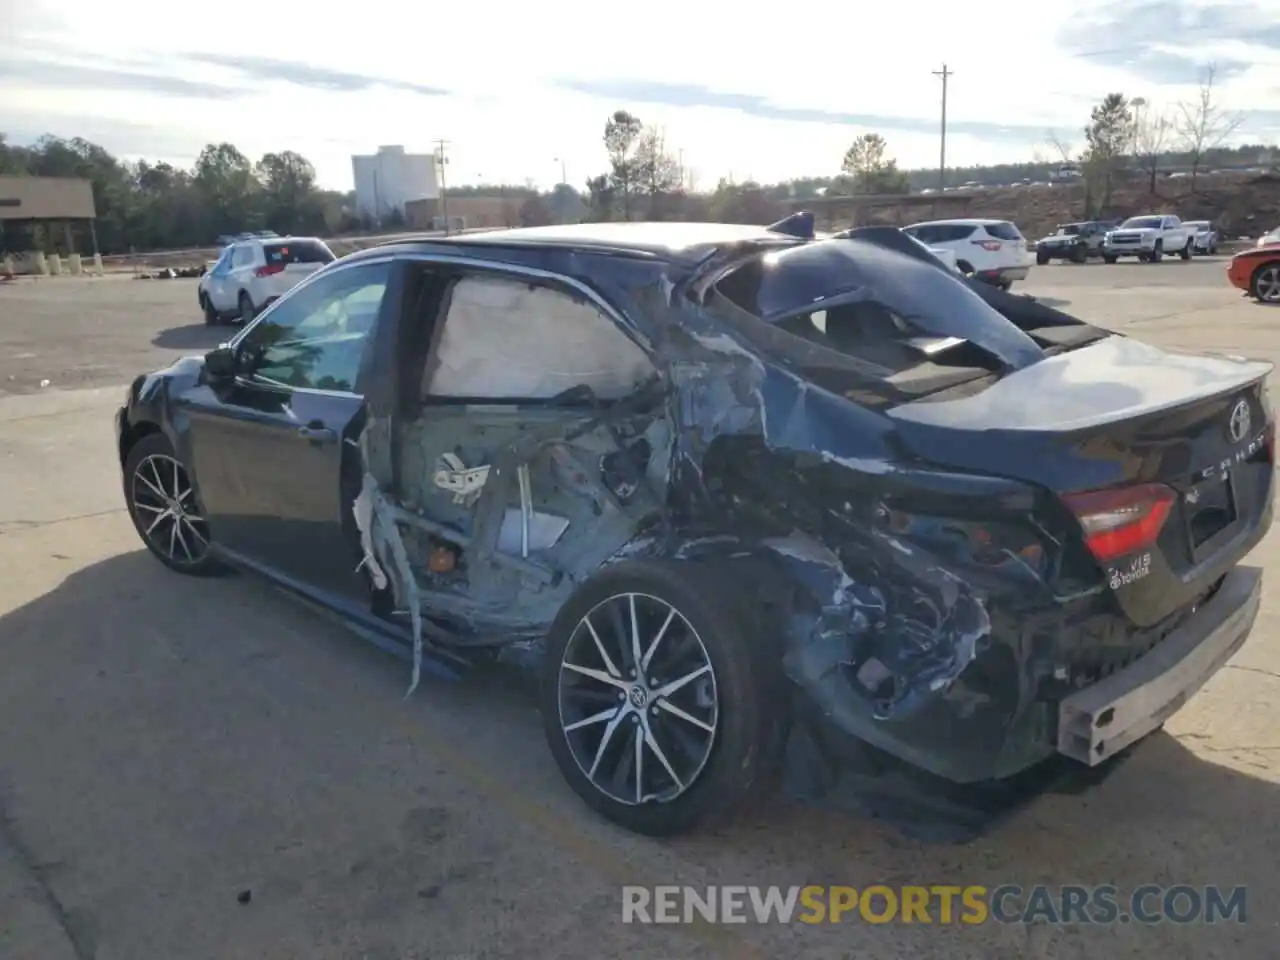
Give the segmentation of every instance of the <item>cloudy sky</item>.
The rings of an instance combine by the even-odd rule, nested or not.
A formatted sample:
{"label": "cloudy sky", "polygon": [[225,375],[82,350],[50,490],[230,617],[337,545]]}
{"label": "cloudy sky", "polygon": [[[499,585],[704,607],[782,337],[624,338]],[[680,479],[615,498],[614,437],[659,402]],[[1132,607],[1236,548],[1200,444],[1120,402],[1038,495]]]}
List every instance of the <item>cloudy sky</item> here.
{"label": "cloudy sky", "polygon": [[1078,143],[1090,106],[1110,90],[1169,106],[1194,95],[1203,63],[1216,61],[1222,104],[1249,113],[1238,139],[1256,143],[1280,140],[1280,0],[1225,3],[1200,0],[1127,0],[1081,5],[989,0],[984,4],[878,4],[805,0],[732,8],[687,0],[648,0],[637,8],[579,0],[486,3],[248,4],[192,8],[135,0],[0,0],[0,130],[22,143],[45,133],[89,138],[122,155],[189,163],[207,141],[231,140],[255,158],[267,150],[294,149],[312,159],[325,186],[351,187],[350,155],[390,143],[427,151],[436,137],[449,139],[451,181],[558,182],[562,159],[570,183],[579,184],[605,166],[601,135],[607,114],[621,107],[660,127],[703,186],[722,176],[767,180],[834,172],[848,143],[868,129],[883,133],[902,167],[929,166],[937,162],[941,65],[950,66],[948,161],[963,164],[1023,159],[1044,148],[1047,130]]}

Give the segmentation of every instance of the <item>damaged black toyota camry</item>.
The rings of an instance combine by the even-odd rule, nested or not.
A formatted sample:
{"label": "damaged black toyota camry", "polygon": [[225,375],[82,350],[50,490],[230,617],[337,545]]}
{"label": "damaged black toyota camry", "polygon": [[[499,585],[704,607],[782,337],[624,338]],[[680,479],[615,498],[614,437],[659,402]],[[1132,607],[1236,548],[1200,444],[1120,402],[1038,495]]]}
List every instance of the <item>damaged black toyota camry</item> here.
{"label": "damaged black toyota camry", "polygon": [[1164,351],[957,275],[899,230],[873,227],[817,237],[803,214],[768,228],[710,224],[594,224],[397,241],[350,255],[308,278],[220,348],[135,380],[116,419],[125,498],[144,544],[170,569],[198,575],[232,567],[256,572],[332,611],[364,637],[413,657],[413,685],[424,668],[452,673],[503,656],[538,668],[547,742],[564,776],[590,808],[633,831],[665,835],[717,822],[780,779],[812,798],[889,780],[970,812],[1044,770],[1105,770],[1176,711],[1245,642],[1259,607],[1261,572],[1238,564],[1271,526],[1274,422],[1265,386],[1269,363]]}

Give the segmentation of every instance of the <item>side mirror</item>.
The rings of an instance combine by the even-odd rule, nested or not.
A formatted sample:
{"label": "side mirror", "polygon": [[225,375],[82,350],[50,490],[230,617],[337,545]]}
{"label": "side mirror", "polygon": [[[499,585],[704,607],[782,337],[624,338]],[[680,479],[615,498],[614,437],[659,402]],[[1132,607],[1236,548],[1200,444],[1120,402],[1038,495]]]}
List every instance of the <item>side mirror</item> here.
{"label": "side mirror", "polygon": [[207,377],[212,380],[223,380],[235,378],[238,365],[236,352],[229,346],[224,344],[205,354],[204,361],[204,369]]}

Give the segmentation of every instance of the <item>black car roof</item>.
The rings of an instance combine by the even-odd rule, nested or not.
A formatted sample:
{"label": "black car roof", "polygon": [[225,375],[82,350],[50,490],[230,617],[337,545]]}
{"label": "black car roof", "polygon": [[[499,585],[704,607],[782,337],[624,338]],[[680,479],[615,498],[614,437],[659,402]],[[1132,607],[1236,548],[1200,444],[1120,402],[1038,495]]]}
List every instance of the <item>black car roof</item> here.
{"label": "black car roof", "polygon": [[443,245],[485,248],[564,248],[647,255],[663,259],[680,260],[696,259],[717,248],[745,241],[794,239],[769,231],[766,227],[735,224],[692,222],[607,222],[493,230],[448,236],[408,236],[390,241],[380,247],[403,245],[432,246]]}

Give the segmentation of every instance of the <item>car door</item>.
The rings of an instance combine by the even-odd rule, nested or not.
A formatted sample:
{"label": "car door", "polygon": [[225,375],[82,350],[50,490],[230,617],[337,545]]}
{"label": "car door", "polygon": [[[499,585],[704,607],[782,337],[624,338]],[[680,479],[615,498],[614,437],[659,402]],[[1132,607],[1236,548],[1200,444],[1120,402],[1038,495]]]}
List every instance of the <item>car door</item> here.
{"label": "car door", "polygon": [[[464,608],[470,625],[510,628],[523,614],[520,603],[536,592],[569,590],[575,580],[562,572],[592,570],[631,537],[638,521],[655,510],[664,497],[670,433],[660,404],[638,404],[637,388],[655,375],[651,361],[597,302],[561,285],[489,272],[461,276],[451,284],[432,323],[426,357],[407,380],[406,407],[417,412],[399,419],[395,435],[396,487],[408,508],[437,529],[440,542],[456,544],[462,556],[453,576],[433,578],[422,587],[433,610],[442,615]],[[603,403],[617,419],[599,423]],[[450,593],[463,594],[463,607],[454,607]]]}
{"label": "car door", "polygon": [[234,558],[318,589],[359,597],[365,586],[355,570],[359,557],[351,506],[360,484],[358,437],[364,423],[363,376],[393,266],[390,261],[356,263],[301,285],[264,314],[232,342],[239,374],[226,383],[208,383],[187,392],[182,401],[188,425],[188,457],[214,544]]}

